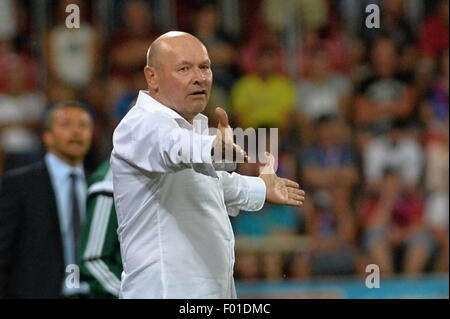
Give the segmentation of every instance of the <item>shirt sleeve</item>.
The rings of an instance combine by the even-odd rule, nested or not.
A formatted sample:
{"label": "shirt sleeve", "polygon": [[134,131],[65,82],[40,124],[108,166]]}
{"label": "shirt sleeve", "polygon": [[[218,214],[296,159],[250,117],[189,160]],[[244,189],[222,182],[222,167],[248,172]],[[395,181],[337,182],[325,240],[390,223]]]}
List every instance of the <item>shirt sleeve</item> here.
{"label": "shirt sleeve", "polygon": [[263,207],[266,197],[266,187],[264,182],[260,177],[245,176],[235,173],[222,172],[218,172],[220,181],[222,185],[224,196],[225,205],[230,216],[237,216],[240,210],[253,211],[258,211]]}
{"label": "shirt sleeve", "polygon": [[145,114],[136,114],[120,124],[114,133],[113,140],[114,149],[112,155],[122,159],[134,166],[147,172],[162,173],[176,172],[184,169],[191,168],[200,173],[213,177],[217,177],[212,161],[211,151],[215,136],[205,135],[196,133],[192,130],[181,128],[174,119],[164,114],[156,112]]}

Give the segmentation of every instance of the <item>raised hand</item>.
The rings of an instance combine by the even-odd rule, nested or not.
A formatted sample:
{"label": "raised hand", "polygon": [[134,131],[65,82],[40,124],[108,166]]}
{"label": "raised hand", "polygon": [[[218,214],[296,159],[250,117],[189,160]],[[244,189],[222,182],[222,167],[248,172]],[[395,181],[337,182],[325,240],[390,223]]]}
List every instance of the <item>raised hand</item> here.
{"label": "raised hand", "polygon": [[218,129],[216,141],[214,143],[211,155],[212,153],[213,157],[219,148],[221,151],[221,159],[225,159],[226,154],[230,153],[234,157],[230,158],[227,158],[227,160],[231,160],[235,159],[238,161],[243,161],[248,162],[248,156],[246,152],[238,145],[233,142],[233,135],[232,130],[229,124],[228,119],[227,113],[221,108],[217,107],[215,111],[218,119]]}
{"label": "raised hand", "polygon": [[281,178],[276,175],[274,169],[274,158],[272,154],[266,152],[266,164],[262,168],[259,177],[263,179],[266,185],[266,201],[270,203],[275,204],[297,206],[302,206],[305,199],[305,192],[299,188],[299,184],[291,180],[285,178]]}

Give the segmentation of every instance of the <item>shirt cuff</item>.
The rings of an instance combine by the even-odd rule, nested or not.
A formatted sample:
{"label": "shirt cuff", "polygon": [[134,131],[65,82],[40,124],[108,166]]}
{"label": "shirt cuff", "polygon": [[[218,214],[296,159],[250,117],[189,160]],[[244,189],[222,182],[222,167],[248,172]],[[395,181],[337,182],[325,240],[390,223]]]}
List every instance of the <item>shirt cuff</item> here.
{"label": "shirt cuff", "polygon": [[266,187],[265,183],[262,179],[258,177],[248,176],[242,176],[242,177],[248,185],[248,189],[249,189],[248,193],[247,204],[244,210],[251,211],[257,211],[261,209],[264,205],[266,198]]}

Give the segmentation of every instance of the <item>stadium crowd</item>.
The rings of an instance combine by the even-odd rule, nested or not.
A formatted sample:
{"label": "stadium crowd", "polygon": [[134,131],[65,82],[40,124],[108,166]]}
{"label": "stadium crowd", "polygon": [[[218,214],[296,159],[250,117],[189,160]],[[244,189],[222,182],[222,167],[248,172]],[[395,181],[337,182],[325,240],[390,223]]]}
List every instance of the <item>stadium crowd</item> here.
{"label": "stadium crowd", "polygon": [[[449,17],[448,0],[292,0],[298,20],[294,71],[284,44],[286,31],[289,27],[282,0],[239,1],[240,34],[228,34],[224,31],[220,6],[213,1],[174,1],[176,26],[197,36],[208,47],[214,75],[214,86],[206,113],[210,120],[209,127],[215,127],[214,107],[221,106],[229,113],[232,127],[279,128],[278,174],[298,181],[307,193],[307,201],[302,208],[266,205],[260,213],[242,213],[232,221],[237,238],[255,239],[305,237],[308,244],[298,249],[254,251],[237,248],[236,277],[242,280],[278,280],[319,276],[364,274],[366,264],[378,264],[386,276],[397,273],[415,277],[425,272],[448,272],[448,181],[449,175],[448,86],[448,31]],[[89,174],[110,156],[112,145],[111,136],[116,125],[133,104],[139,90],[147,88],[143,72],[146,52],[150,43],[165,30],[153,22],[159,14],[154,1],[114,1],[114,20],[108,33],[99,23],[96,1],[62,0],[48,3],[47,30],[36,32],[31,0],[0,0],[0,177],[6,171],[32,163],[41,158],[45,150],[40,138],[43,118],[50,107],[66,100],[77,100],[87,107],[94,119],[93,143],[84,163]],[[81,29],[69,29],[65,27],[66,6],[71,3],[78,4],[81,12]],[[381,6],[380,28],[368,29],[365,24],[365,5],[375,3]],[[239,172],[258,176],[260,163],[239,164]]]}

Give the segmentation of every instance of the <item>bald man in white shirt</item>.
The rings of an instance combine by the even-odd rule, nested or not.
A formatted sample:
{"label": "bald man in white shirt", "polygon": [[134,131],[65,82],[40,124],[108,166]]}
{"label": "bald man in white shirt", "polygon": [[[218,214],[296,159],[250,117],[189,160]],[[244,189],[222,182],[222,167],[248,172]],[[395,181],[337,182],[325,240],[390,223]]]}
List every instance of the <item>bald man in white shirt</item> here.
{"label": "bald man in white shirt", "polygon": [[147,56],[147,64],[144,71],[149,91],[140,91],[136,104],[121,121],[114,132],[111,165],[113,176],[114,195],[119,226],[118,231],[124,270],[122,274],[120,298],[236,298],[233,276],[234,256],[234,235],[228,215],[236,216],[240,210],[255,211],[261,209],[265,201],[278,204],[301,206],[305,195],[296,182],[277,177],[273,169],[273,156],[269,155],[265,169],[259,177],[244,176],[220,170],[213,156],[231,150],[238,159],[247,159],[246,153],[238,146],[233,143],[226,113],[218,107],[215,112],[219,119],[218,134],[214,135],[201,134],[207,126],[207,117],[201,114],[207,104],[212,84],[211,64],[205,46],[195,37],[187,33],[173,31],[162,35],[151,44]]}

